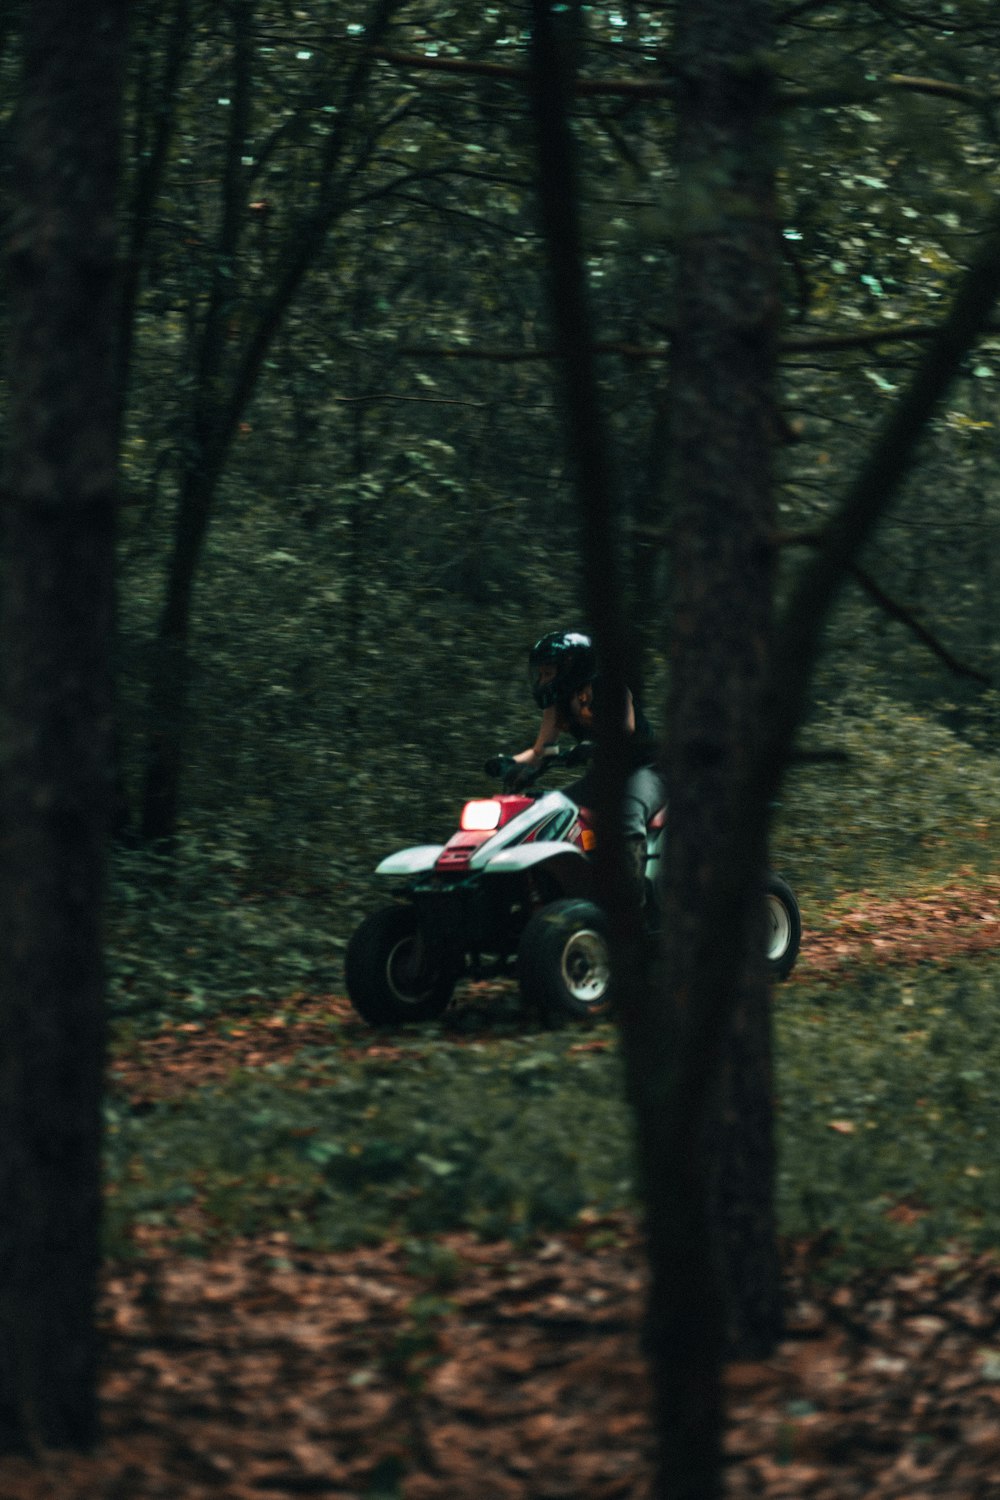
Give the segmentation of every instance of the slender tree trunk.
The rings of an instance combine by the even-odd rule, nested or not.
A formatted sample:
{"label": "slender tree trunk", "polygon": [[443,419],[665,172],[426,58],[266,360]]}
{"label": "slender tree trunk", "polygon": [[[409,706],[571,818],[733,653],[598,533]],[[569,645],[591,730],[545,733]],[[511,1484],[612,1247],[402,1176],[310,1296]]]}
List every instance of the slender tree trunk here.
{"label": "slender tree trunk", "polygon": [[189,642],[191,611],[195,580],[218,480],[216,469],[206,461],[204,466],[188,467],[182,476],[174,543],[167,579],[166,595],[156,638],[149,699],[150,723],[142,804],[141,838],[148,843],[166,840],[174,834],[177,821],[183,753],[188,722],[191,669]]}
{"label": "slender tree trunk", "polygon": [[0,1201],[0,1450],[89,1445],[96,1436],[96,1341],[94,1314],[100,1214],[100,1104],[104,1038],[100,921],[104,850],[111,784],[109,658],[111,628],[116,434],[114,250],[120,91],[127,8],[123,0],[33,0],[25,13],[25,67],[16,132],[15,201],[9,224],[11,422],[3,498],[5,576],[0,646]]}
{"label": "slender tree trunk", "polygon": [[780,1290],[775,1239],[769,1007],[763,958],[762,879],[766,864],[766,810],[738,798],[758,755],[771,633],[774,393],[779,250],[769,126],[770,80],[764,60],[771,38],[768,0],[691,0],[678,10],[673,59],[677,81],[678,295],[671,365],[670,486],[672,579],[668,772],[671,807],[665,902],[667,1000],[675,1029],[674,1082],[661,1121],[648,1114],[649,1152],[661,1173],[651,1224],[654,1290],[649,1327],[664,1452],[659,1493],[674,1500],[708,1500],[721,1492],[721,1365],[728,1351],[767,1353],[780,1328]]}
{"label": "slender tree trunk", "polygon": [[127,402],[136,328],[136,316],[141,280],[146,269],[145,256],[152,223],[152,210],[162,184],[171,145],[178,124],[179,82],[190,51],[192,33],[190,0],[173,0],[173,14],[165,40],[161,76],[155,81],[152,100],[140,98],[138,102],[140,118],[148,108],[150,118],[148,128],[136,143],[131,199],[127,205],[128,233],[124,250],[118,331],[119,386],[123,407]]}
{"label": "slender tree trunk", "polygon": [[549,290],[555,339],[561,367],[566,433],[579,509],[581,531],[582,597],[598,647],[610,710],[599,725],[595,770],[597,829],[596,883],[599,899],[609,914],[611,947],[619,985],[637,983],[642,970],[641,925],[628,881],[621,813],[625,776],[625,662],[627,649],[623,618],[618,515],[605,419],[598,396],[572,137],[567,121],[572,62],[581,31],[580,6],[560,7],[557,16],[548,0],[534,0],[531,98],[538,146],[539,208],[548,254]]}
{"label": "slender tree trunk", "polygon": [[[367,401],[358,399],[351,411],[350,444],[350,474],[352,488],[347,517],[346,560],[343,617],[344,643],[344,664],[347,682],[360,682],[367,608],[367,583],[371,562],[368,535],[370,501],[363,484],[370,460],[370,413]],[[349,356],[350,388],[358,398],[369,392],[371,380],[363,350],[363,335],[370,313],[369,265],[363,261],[356,267],[351,308],[352,347]],[[364,694],[349,693],[344,708],[344,745],[352,759],[365,745]]]}
{"label": "slender tree trunk", "polygon": [[366,29],[371,45],[358,59],[343,84],[337,121],[326,141],[317,168],[313,206],[275,260],[273,287],[258,307],[249,310],[250,330],[239,353],[226,359],[227,328],[239,279],[236,273],[245,219],[246,173],[242,162],[254,83],[253,26],[256,0],[240,0],[230,7],[234,54],[233,102],[222,182],[221,222],[214,271],[201,328],[191,407],[191,457],[182,479],[177,528],[155,651],[149,701],[150,734],[141,821],[144,840],[168,840],[176,830],[183,748],[188,727],[190,675],[189,640],[191,603],[201,550],[234,435],[290,309],[326,246],[331,231],[346,206],[342,178],[348,146],[357,141],[360,160],[368,147],[356,135],[375,60],[375,48],[387,29],[400,0],[373,0]]}

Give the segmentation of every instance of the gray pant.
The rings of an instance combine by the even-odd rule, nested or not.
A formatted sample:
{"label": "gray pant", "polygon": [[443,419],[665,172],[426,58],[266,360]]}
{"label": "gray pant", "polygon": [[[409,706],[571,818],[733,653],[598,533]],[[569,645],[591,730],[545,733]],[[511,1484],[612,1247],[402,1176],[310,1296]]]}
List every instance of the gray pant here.
{"label": "gray pant", "polygon": [[[624,835],[628,838],[643,838],[654,815],[666,802],[666,790],[664,778],[652,767],[641,767],[628,775],[624,788],[622,810]],[[564,789],[567,795],[579,805],[593,808],[594,802],[594,778],[591,770],[586,775]]]}

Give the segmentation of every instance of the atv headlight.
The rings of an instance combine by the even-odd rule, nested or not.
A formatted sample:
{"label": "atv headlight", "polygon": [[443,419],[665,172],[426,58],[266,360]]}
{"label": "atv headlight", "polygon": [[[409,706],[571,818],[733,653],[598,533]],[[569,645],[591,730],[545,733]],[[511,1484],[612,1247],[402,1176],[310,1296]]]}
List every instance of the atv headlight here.
{"label": "atv headlight", "polygon": [[471,800],[464,805],[461,816],[460,825],[462,830],[482,832],[494,830],[500,826],[503,805],[496,799]]}

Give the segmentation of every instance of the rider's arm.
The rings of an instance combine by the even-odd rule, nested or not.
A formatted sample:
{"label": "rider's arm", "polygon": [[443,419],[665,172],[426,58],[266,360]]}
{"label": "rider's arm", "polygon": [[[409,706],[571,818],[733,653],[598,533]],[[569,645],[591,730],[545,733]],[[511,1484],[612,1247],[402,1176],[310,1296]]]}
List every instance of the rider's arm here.
{"label": "rider's arm", "polygon": [[626,688],[626,721],[625,723],[626,733],[631,734],[635,732],[636,728],[636,716],[633,696],[630,689]]}
{"label": "rider's arm", "polygon": [[515,762],[525,765],[534,765],[558,739],[561,729],[560,716],[556,705],[550,705],[544,709],[534,744],[527,749],[513,756]]}

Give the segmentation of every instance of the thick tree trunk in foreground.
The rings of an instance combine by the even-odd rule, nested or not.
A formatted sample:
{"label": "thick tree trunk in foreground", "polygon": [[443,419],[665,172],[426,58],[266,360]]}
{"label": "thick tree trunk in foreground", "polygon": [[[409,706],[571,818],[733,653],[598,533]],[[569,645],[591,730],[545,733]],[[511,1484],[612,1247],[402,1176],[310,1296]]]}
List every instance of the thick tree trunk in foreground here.
{"label": "thick tree trunk in foreground", "polygon": [[0,653],[0,1203],[0,1451],[88,1445],[96,1436],[96,1340],[94,1317],[100,1214],[100,1100],[104,1042],[100,920],[103,854],[111,782],[109,674],[116,439],[114,260],[119,97],[126,14],[125,0],[33,0],[25,12],[25,70],[16,135],[16,190],[7,249],[10,295],[10,442],[2,496],[5,569]]}
{"label": "thick tree trunk in foreground", "polygon": [[[616,863],[614,806],[623,781],[614,743],[604,746],[602,898],[609,907],[623,1041],[637,1122],[653,1288],[647,1321],[661,1451],[655,1493],[667,1500],[709,1500],[721,1487],[721,1365],[727,1342],[760,1352],[774,1339],[780,1318],[773,1218],[769,1035],[760,904],[750,899],[764,868],[764,815],[744,818],[733,790],[746,781],[760,737],[771,606],[771,444],[778,241],[772,206],[772,163],[760,145],[769,102],[769,81],[755,60],[767,37],[765,4],[693,0],[678,23],[675,63],[679,66],[680,286],[670,431],[675,509],[670,768],[672,777],[669,1005],[645,982],[639,945]],[[614,672],[623,659],[612,486],[595,394],[565,99],[561,99],[557,40],[546,0],[534,6],[535,111],[540,153],[540,188],[551,270],[554,322],[566,372],[567,420],[583,516],[586,596]],[[741,831],[735,896],[717,894],[721,876],[731,875],[735,831]]]}
{"label": "thick tree trunk in foreground", "polygon": [[670,476],[672,598],[667,762],[671,812],[666,884],[666,982],[676,1050],[672,1090],[657,1120],[654,1100],[647,1100],[645,1157],[661,1175],[648,1191],[654,1293],[650,1313],[650,1350],[656,1372],[663,1460],[659,1493],[676,1500],[720,1493],[721,1363],[729,1351],[761,1356],[772,1346],[780,1326],[780,1291],[773,1208],[773,1153],[768,989],[763,961],[762,877],[766,866],[766,809],[739,799],[759,752],[771,632],[773,531],[772,462],[779,253],[769,126],[770,80],[764,59],[771,38],[768,0],[691,0],[678,10],[673,59],[677,79],[678,293],[671,364]]}

